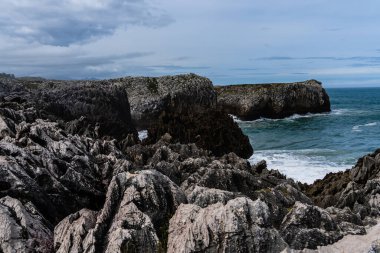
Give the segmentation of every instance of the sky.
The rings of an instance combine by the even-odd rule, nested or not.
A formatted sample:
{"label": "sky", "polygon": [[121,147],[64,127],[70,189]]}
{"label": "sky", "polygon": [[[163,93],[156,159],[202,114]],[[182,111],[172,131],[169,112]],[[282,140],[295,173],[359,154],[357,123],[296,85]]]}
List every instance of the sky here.
{"label": "sky", "polygon": [[322,81],[325,87],[365,87],[380,86],[380,1],[376,0],[232,0],[56,0],[1,0],[0,25],[0,72],[12,73],[18,76],[38,76],[57,79],[101,79],[125,76],[155,76],[194,73],[208,77],[217,85],[244,83],[289,82],[316,79]]}

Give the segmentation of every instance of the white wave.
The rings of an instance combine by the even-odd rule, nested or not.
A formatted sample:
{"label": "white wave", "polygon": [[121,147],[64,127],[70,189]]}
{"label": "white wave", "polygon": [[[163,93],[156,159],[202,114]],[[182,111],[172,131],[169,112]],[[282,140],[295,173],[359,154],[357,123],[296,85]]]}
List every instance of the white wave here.
{"label": "white wave", "polygon": [[148,131],[146,130],[142,130],[138,132],[138,137],[140,140],[141,141],[147,138],[148,136]]}
{"label": "white wave", "polygon": [[268,118],[262,117],[258,119],[250,121],[248,121],[240,120],[237,116],[230,114],[230,115],[234,120],[235,122],[243,124],[247,124],[261,122],[268,122],[285,121],[292,122],[298,119],[309,118],[319,117],[338,116],[346,116],[364,113],[366,112],[354,109],[334,109],[330,112],[316,113],[298,114],[294,114],[288,117],[277,119]]}
{"label": "white wave", "polygon": [[378,122],[373,122],[369,123],[360,125],[356,125],[352,127],[352,131],[355,132],[361,132],[364,131],[360,128],[367,127],[377,126],[378,124]]}
{"label": "white wave", "polygon": [[275,169],[289,177],[301,182],[312,183],[316,180],[322,178],[330,172],[334,172],[343,171],[351,167],[351,165],[335,163],[336,162],[327,161],[325,157],[320,153],[332,153],[336,152],[335,150],[323,149],[306,149],[304,150],[269,150],[255,151],[254,155],[249,160],[252,164],[262,160],[266,160],[269,169]]}
{"label": "white wave", "polygon": [[238,123],[245,122],[241,120],[236,116],[232,114],[229,114],[230,118],[231,116],[233,120],[237,123]]}

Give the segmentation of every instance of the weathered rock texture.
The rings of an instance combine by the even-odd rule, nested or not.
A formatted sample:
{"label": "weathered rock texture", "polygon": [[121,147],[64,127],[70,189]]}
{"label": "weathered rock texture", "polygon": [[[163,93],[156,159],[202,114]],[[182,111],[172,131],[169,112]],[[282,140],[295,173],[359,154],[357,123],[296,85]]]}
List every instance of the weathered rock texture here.
{"label": "weathered rock texture", "polygon": [[[126,89],[121,80],[90,82],[70,82],[33,79],[18,80],[10,76],[0,77],[0,252],[68,252],[72,253],[125,252],[277,252],[290,249],[315,249],[320,246],[333,243],[347,235],[366,234],[366,226],[375,224],[374,217],[379,215],[380,150],[361,159],[352,170],[339,174],[332,174],[310,186],[298,184],[276,171],[268,170],[264,161],[254,165],[228,150],[235,150],[240,156],[249,156],[237,141],[237,127],[227,115],[215,108],[204,109],[210,101],[199,100],[192,113],[185,104],[162,110],[157,123],[146,143],[136,143],[136,133],[130,115]],[[209,147],[202,149],[202,142],[211,141],[215,138]],[[227,142],[232,142],[228,149],[222,149]],[[235,135],[234,139],[229,139],[227,135]]]}
{"label": "weathered rock texture", "polygon": [[12,103],[13,109],[28,108],[33,108],[36,113],[33,117],[40,118],[60,123],[66,132],[96,138],[108,137],[117,139],[120,146],[128,146],[137,142],[137,134],[135,127],[139,129],[149,129],[147,142],[152,143],[157,142],[166,131],[171,134],[174,142],[189,143],[195,143],[200,147],[211,151],[216,155],[222,155],[232,151],[245,158],[252,156],[253,150],[248,138],[225,112],[216,109],[216,93],[209,79],[192,74],[185,75],[156,77],[128,77],[117,79],[98,81],[62,81],[38,79],[17,79],[7,76],[2,78],[0,88],[4,95],[3,99],[7,104]]}
{"label": "weathered rock texture", "polygon": [[53,235],[51,231],[52,225],[47,221],[43,217],[36,209],[33,204],[29,202],[24,205],[18,200],[7,196],[0,199],[0,252],[9,253],[47,252],[52,252],[52,243]]}
{"label": "weathered rock texture", "polygon": [[216,108],[217,99],[215,90],[210,80],[190,73],[189,75],[167,76],[156,78],[138,77],[140,78],[124,78],[113,81],[121,84],[127,90],[131,107],[131,111],[132,117],[138,129],[149,129],[147,143],[156,143],[165,133],[169,133],[172,137],[173,142],[188,143],[194,143],[201,148],[209,150],[214,154],[219,156],[230,152],[234,152],[240,156],[247,158],[251,156],[253,151],[248,138],[242,132],[236,123],[228,116],[226,112]]}
{"label": "weathered rock texture", "polygon": [[[25,119],[25,114],[9,109],[0,109],[0,119],[5,123],[1,125],[0,154],[0,196],[10,196],[27,201],[31,201],[50,222],[55,223],[67,215],[80,208],[100,208],[104,199],[107,186],[113,171],[121,167],[128,167],[128,163],[121,151],[117,149],[115,141],[110,141],[68,134],[55,123],[38,119],[31,123],[20,120]],[[4,117],[6,114],[14,116],[13,118]]]}
{"label": "weathered rock texture", "polygon": [[181,205],[170,222],[169,233],[168,252],[174,253],[203,252],[279,252],[285,248],[286,244],[281,237],[277,230],[272,228],[270,222],[270,214],[269,209],[265,203],[259,200],[253,201],[247,198],[241,197],[228,201],[227,204],[219,203],[211,205],[205,208],[191,204]]}
{"label": "weathered rock texture", "polygon": [[334,206],[340,208],[348,207],[355,213],[359,214],[363,219],[367,216],[376,216],[380,214],[380,149],[373,153],[360,158],[355,166],[350,170],[338,173],[330,173],[323,180],[318,180],[313,184],[304,188],[306,192],[314,201],[318,205],[322,207]]}
{"label": "weathered rock texture", "polygon": [[169,219],[174,213],[179,204],[186,203],[186,197],[180,189],[166,177],[157,171],[144,170],[133,174],[126,172],[122,172],[115,176],[110,184],[107,195],[106,201],[102,210],[97,213],[85,209],[66,218],[55,228],[55,237],[54,245],[56,252],[75,252],[79,249],[85,252],[156,252],[166,250],[167,233],[166,232]]}
{"label": "weathered rock texture", "polygon": [[329,97],[319,81],[313,80],[309,80],[304,82],[290,83],[259,84],[237,85],[223,86],[215,87],[218,95],[218,102],[219,106],[229,113],[235,115],[243,120],[253,120],[261,117],[272,118],[283,118],[295,114],[330,112],[330,104]]}
{"label": "weathered rock texture", "polygon": [[209,79],[192,74],[186,75],[171,76],[155,77],[129,77],[113,80],[127,89],[130,104],[132,118],[136,126],[140,129],[146,129],[157,122],[162,112],[175,109],[177,113],[185,112],[190,108],[195,111],[202,110],[206,108],[215,106],[217,101],[216,96],[212,83]]}
{"label": "weathered rock texture", "polygon": [[108,136],[120,140],[125,139],[130,133],[137,139],[137,133],[131,119],[128,95],[124,87],[116,83],[109,81],[69,81],[35,80],[3,79],[0,80],[0,93],[2,104],[7,107],[17,110],[31,110],[36,113],[28,116],[27,121],[32,117],[46,119],[52,121],[60,122],[68,132],[78,134],[94,137],[99,137]]}
{"label": "weathered rock texture", "polygon": [[173,142],[188,143],[195,143],[198,147],[212,151],[213,154],[219,156],[230,152],[234,152],[241,157],[248,158],[254,153],[248,137],[244,135],[238,125],[234,122],[232,118],[223,111],[214,108],[197,111],[190,110],[179,112],[175,110],[170,110],[163,112],[157,124],[148,130],[148,138],[145,142],[154,143],[160,139],[163,134],[168,133],[172,136]]}

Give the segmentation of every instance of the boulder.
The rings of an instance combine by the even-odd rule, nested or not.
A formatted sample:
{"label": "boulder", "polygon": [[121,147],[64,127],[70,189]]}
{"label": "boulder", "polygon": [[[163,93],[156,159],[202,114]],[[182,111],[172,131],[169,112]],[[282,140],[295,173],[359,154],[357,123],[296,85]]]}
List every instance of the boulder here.
{"label": "boulder", "polygon": [[259,200],[253,201],[245,197],[241,197],[230,200],[225,204],[219,202],[205,208],[192,204],[184,204],[180,205],[174,216],[171,218],[169,228],[168,253],[211,252],[280,252],[287,246],[277,231],[270,226],[270,213],[268,208],[265,203]]}
{"label": "boulder", "polygon": [[150,252],[165,251],[166,247],[168,232],[167,232],[169,220],[181,203],[186,203],[186,198],[182,191],[173,183],[167,177],[156,171],[144,170],[133,174],[126,172],[121,172],[112,179],[107,192],[107,197],[103,208],[98,212],[94,212],[87,210],[82,210],[78,213],[73,214],[67,217],[56,226],[55,231],[55,239],[54,243],[56,252]]}
{"label": "boulder", "polygon": [[328,212],[320,208],[305,204],[297,201],[288,214],[287,214],[282,223],[280,228],[281,234],[284,239],[292,249],[305,249],[303,248],[315,249],[319,246],[324,245],[331,244],[342,238],[342,234],[338,232],[338,227],[335,221],[331,217]]}

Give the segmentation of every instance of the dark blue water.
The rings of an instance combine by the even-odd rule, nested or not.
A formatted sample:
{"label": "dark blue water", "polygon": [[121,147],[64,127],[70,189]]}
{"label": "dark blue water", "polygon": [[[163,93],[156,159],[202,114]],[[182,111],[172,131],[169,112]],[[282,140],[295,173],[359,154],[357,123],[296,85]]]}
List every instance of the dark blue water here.
{"label": "dark blue water", "polygon": [[244,132],[248,135],[256,153],[251,157],[252,161],[266,159],[270,169],[278,169],[283,173],[300,181],[312,183],[315,179],[321,178],[327,173],[351,168],[359,157],[371,152],[380,147],[380,88],[351,88],[349,89],[326,89],[330,97],[332,109],[331,113],[308,115],[301,116],[297,115],[284,119],[278,120],[263,119],[247,122],[238,122]]}

